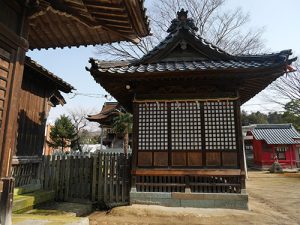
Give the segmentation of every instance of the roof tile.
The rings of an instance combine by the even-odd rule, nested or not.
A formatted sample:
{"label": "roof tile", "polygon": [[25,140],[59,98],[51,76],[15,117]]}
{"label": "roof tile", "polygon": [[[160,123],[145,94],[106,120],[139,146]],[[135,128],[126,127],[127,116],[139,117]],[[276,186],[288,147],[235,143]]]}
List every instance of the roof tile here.
{"label": "roof tile", "polygon": [[293,124],[280,124],[276,125],[272,124],[266,124],[262,125],[258,125],[251,131],[256,140],[262,140],[266,141],[267,144],[295,144],[299,142],[293,139],[296,138],[300,138],[300,135],[292,125]]}

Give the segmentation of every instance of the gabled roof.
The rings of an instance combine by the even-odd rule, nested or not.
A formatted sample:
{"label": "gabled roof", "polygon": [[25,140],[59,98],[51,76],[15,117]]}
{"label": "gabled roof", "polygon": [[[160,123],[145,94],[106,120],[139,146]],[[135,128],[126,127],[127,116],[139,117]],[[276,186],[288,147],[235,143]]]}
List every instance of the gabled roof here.
{"label": "gabled roof", "polygon": [[256,140],[262,140],[266,141],[267,144],[299,144],[300,135],[292,125],[293,124],[259,124],[261,125],[256,125],[254,129],[251,131],[253,135]]}
{"label": "gabled roof", "polygon": [[145,9],[143,5],[143,0],[116,0],[112,1],[102,0],[56,0],[52,1],[48,0],[35,0],[32,7],[33,9],[29,18],[30,27],[29,28],[29,41],[30,49],[34,49],[78,46],[83,45],[92,45],[110,43],[118,41],[125,41],[138,42],[140,38],[150,34],[148,18],[145,14]]}
{"label": "gabled roof", "polygon": [[212,83],[227,81],[238,86],[233,88],[239,89],[241,103],[246,102],[269,85],[273,81],[285,73],[292,71],[290,65],[296,58],[289,58],[292,53],[292,50],[285,50],[277,53],[260,55],[232,55],[215,46],[196,34],[197,29],[194,24],[192,19],[187,18],[187,11],[181,10],[178,14],[178,18],[173,20],[168,30],[169,34],[160,44],[139,60],[129,61],[106,61],[90,59],[91,67],[87,68],[96,81],[122,104],[128,108],[132,107],[130,102],[135,95],[135,89],[130,89],[129,91],[124,88],[126,84],[131,84],[138,83],[146,87],[149,83],[161,80],[172,80],[177,82],[177,85],[181,85],[183,80],[190,78],[194,80],[193,85],[196,87],[208,81]]}
{"label": "gabled roof", "polygon": [[46,79],[49,83],[50,84],[57,87],[58,89],[59,90],[65,93],[68,93],[73,92],[71,91],[76,89],[71,85],[59,77],[53,74],[53,73],[46,69],[35,61],[30,58],[31,57],[26,56],[25,59],[25,70],[28,69],[30,69],[36,71],[39,77],[35,78],[38,79]]}

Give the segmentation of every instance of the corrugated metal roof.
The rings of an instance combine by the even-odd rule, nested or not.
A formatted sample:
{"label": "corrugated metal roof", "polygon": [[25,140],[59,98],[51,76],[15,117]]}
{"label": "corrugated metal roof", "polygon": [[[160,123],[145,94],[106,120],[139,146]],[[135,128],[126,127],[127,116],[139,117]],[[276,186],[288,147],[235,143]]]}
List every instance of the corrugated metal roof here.
{"label": "corrugated metal roof", "polygon": [[294,139],[296,138],[299,139],[300,135],[292,125],[293,124],[263,124],[261,125],[256,125],[256,127],[251,131],[255,139],[260,140],[264,140],[268,144],[295,144],[300,142]]}

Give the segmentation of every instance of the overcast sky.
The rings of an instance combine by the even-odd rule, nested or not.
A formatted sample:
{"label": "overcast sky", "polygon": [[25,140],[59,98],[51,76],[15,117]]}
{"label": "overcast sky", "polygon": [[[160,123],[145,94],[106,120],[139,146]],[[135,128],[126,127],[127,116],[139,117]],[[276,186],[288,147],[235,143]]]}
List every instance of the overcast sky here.
{"label": "overcast sky", "polygon": [[[272,51],[277,52],[286,49],[293,49],[294,55],[300,54],[300,46],[299,42],[300,32],[300,17],[299,13],[300,5],[300,0],[228,0],[227,8],[232,8],[241,7],[245,12],[249,12],[251,18],[250,27],[265,27],[265,31],[263,37],[265,41],[266,47]],[[40,64],[75,87],[79,93],[88,93],[102,95],[106,94],[104,90],[93,79],[85,69],[86,66],[89,66],[88,61],[90,57],[97,58],[95,47],[81,47],[79,48],[72,48],[41,50],[30,51],[28,54],[30,56]],[[94,112],[99,111],[106,99],[102,97],[98,98],[82,96],[75,96],[71,95],[64,95],[67,103],[64,107],[58,106],[50,111],[49,122],[53,122],[60,114],[67,113],[68,110],[72,110],[78,108],[86,108]],[[250,111],[260,111],[265,112],[281,110],[279,106],[272,104],[265,100],[262,94],[259,94],[243,105],[243,109]],[[146,0],[146,6],[152,3],[150,0]]]}

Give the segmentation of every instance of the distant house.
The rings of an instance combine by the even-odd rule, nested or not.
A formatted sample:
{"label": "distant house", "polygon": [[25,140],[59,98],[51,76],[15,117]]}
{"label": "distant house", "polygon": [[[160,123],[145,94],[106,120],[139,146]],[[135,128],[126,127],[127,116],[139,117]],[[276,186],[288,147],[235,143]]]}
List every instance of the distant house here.
{"label": "distant house", "polygon": [[269,168],[275,160],[276,156],[281,165],[285,168],[291,168],[300,167],[299,163],[300,151],[300,135],[292,125],[293,124],[263,124],[259,125],[254,125],[247,133],[245,140],[246,146],[249,147],[249,143],[252,143],[253,155],[253,161],[255,166],[263,168]]}
{"label": "distant house", "polygon": [[[126,112],[124,108],[117,102],[105,102],[103,106],[101,111],[97,114],[93,115],[88,115],[87,119],[92,122],[96,122],[99,123],[102,130],[101,135],[101,144],[102,144],[110,148],[123,148],[123,138],[118,136],[112,129],[114,120],[120,113],[124,113]],[[130,136],[130,143],[128,144],[131,144],[131,133]]]}

